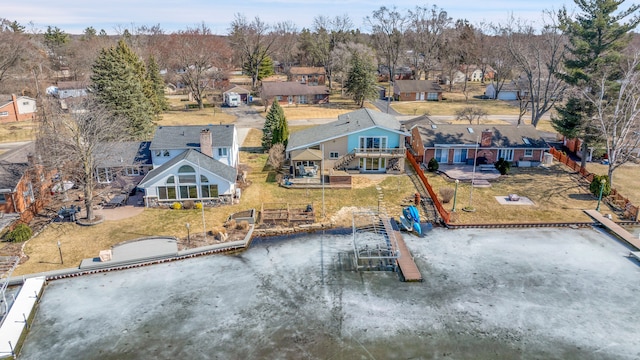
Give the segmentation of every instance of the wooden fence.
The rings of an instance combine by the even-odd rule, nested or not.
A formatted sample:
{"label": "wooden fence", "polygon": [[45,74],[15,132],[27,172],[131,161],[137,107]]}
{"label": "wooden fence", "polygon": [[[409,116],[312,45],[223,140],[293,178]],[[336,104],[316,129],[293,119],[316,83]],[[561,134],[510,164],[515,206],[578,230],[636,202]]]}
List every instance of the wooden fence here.
{"label": "wooden fence", "polygon": [[434,191],[416,160],[409,150],[407,150],[406,153],[407,158],[427,190],[440,216],[443,220],[445,224],[449,224],[450,220],[450,213],[446,210],[444,208],[439,199],[437,195]]}
{"label": "wooden fence", "polygon": [[[621,195],[616,189],[612,188],[611,193],[608,198],[609,202],[615,207],[620,208],[623,212],[623,218],[635,221],[639,221],[639,207],[633,205],[629,199]],[[556,160],[564,164],[581,175],[585,179],[590,183],[593,181],[594,175],[582,167],[578,163],[571,159],[563,152],[551,147],[550,152]]]}

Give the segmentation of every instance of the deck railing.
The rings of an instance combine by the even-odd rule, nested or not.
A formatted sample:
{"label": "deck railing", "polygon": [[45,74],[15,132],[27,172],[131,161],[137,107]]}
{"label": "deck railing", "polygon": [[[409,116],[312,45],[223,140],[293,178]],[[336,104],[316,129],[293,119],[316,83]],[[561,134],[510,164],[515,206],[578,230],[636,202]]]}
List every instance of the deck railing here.
{"label": "deck railing", "polygon": [[410,163],[413,167],[415,171],[427,190],[440,216],[443,220],[446,225],[450,222],[450,213],[444,208],[439,199],[437,195],[429,183],[427,179],[419,165],[410,151],[406,150],[406,156]]}

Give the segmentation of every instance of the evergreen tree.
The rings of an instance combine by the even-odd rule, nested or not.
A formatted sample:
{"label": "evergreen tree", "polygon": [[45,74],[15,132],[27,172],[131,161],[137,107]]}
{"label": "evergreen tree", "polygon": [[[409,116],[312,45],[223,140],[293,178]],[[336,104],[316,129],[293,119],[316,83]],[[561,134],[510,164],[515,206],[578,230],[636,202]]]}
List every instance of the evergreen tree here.
{"label": "evergreen tree", "polygon": [[104,104],[118,116],[122,116],[127,119],[129,135],[135,138],[145,138],[153,125],[153,106],[149,96],[144,92],[147,83],[144,65],[123,40],[120,40],[115,48],[102,49],[92,68],[93,74],[91,78],[96,95],[99,101]]}
{"label": "evergreen tree", "polygon": [[154,114],[158,115],[162,112],[168,109],[167,101],[165,97],[164,90],[164,81],[160,73],[159,67],[157,62],[154,56],[150,56],[147,62],[147,82],[151,91],[150,92],[152,105],[154,109]]}
{"label": "evergreen tree", "polygon": [[[559,20],[561,28],[567,36],[569,41],[568,49],[572,56],[565,61],[565,72],[557,74],[559,78],[580,89],[597,88],[591,80],[603,72],[604,68],[620,62],[621,52],[630,41],[630,32],[640,23],[640,18],[637,14],[626,23],[620,23],[621,20],[633,14],[639,9],[640,5],[632,5],[627,10],[615,13],[624,0],[574,0],[581,11],[574,19],[568,15],[566,8],[559,12]],[[553,120],[554,127],[562,134],[566,136],[571,135],[582,138],[582,168],[586,165],[586,151],[597,139],[599,134],[594,134],[591,122],[593,111],[583,98],[573,94],[565,105],[556,106],[558,117]],[[618,72],[610,72],[609,85],[612,89],[617,87],[615,82]]]}
{"label": "evergreen tree", "polygon": [[376,84],[375,67],[372,60],[368,57],[358,53],[353,53],[351,60],[351,69],[349,70],[346,85],[347,94],[351,95],[358,106],[363,107],[365,100],[371,99],[375,99],[377,95]]}
{"label": "evergreen tree", "polygon": [[285,145],[288,138],[288,126],[284,112],[282,108],[276,100],[274,100],[268,113],[265,119],[265,124],[263,130],[262,147],[267,150],[277,143],[281,143]]}
{"label": "evergreen tree", "polygon": [[273,74],[274,74],[274,70],[273,61],[269,56],[264,56],[260,62],[258,67],[256,63],[256,58],[251,58],[243,63],[243,73],[253,78],[255,78],[259,81]]}

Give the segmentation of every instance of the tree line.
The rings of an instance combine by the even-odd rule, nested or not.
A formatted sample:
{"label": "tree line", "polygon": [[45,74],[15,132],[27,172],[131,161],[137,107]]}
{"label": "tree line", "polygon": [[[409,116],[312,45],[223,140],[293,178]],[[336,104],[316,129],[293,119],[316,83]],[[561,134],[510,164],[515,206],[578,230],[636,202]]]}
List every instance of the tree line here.
{"label": "tree line", "polygon": [[[503,23],[471,23],[464,19],[452,19],[444,9],[434,6],[419,6],[409,9],[382,6],[365,18],[363,30],[356,28],[347,14],[335,17],[317,16],[310,27],[299,30],[292,20],[269,24],[257,17],[248,20],[243,14],[236,14],[226,35],[214,35],[205,23],[170,33],[164,31],[160,25],[118,28],[116,37],[88,26],[82,34],[72,35],[52,26],[41,32],[27,29],[14,21],[2,20],[0,35],[0,92],[21,91],[34,96],[43,93],[40,89],[62,74],[70,80],[85,81],[95,87],[97,97],[113,111],[130,118],[128,128],[131,136],[142,137],[165,106],[162,102],[161,89],[163,82],[179,82],[189,89],[201,108],[209,91],[223,87],[231,69],[240,69],[251,78],[254,91],[262,79],[274,71],[286,72],[293,66],[319,66],[324,68],[330,89],[339,88],[360,104],[373,96],[374,70],[382,69],[388,79],[394,79],[399,68],[410,67],[413,79],[437,79],[450,86],[456,72],[479,68],[484,75],[493,70],[491,80],[498,92],[512,82],[521,88],[521,117],[529,115],[528,122],[536,127],[544,115],[552,111],[556,129],[564,135],[582,137],[584,146],[603,144],[610,159],[610,178],[615,167],[629,159],[637,140],[638,127],[634,101],[637,91],[634,80],[638,70],[634,63],[639,47],[633,32],[639,21],[637,4],[620,11],[625,0],[574,0],[580,11],[573,14],[563,7],[558,11],[543,11],[536,23],[510,17]],[[108,93],[119,80],[131,93]],[[113,62],[126,62],[127,72],[114,76],[120,70]],[[126,97],[136,106],[125,107],[120,103]],[[460,90],[468,95],[466,80]]]}

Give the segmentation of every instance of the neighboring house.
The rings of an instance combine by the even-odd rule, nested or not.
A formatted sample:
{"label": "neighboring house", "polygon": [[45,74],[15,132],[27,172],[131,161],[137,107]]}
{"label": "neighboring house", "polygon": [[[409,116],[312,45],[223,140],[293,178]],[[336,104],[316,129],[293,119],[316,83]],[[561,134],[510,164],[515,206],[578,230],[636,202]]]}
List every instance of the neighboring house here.
{"label": "neighboring house", "polygon": [[523,99],[528,95],[528,91],[526,86],[523,81],[513,81],[504,84],[501,89],[497,90],[497,84],[492,82],[486,88],[485,92],[485,96],[490,99],[507,100],[507,101]]}
{"label": "neighboring house", "polygon": [[424,124],[411,127],[411,147],[425,165],[434,157],[440,164],[473,164],[476,157],[476,164],[493,164],[500,158],[516,163],[520,166],[529,166],[536,163],[542,162],[544,153],[549,147],[535,127],[528,125],[472,125],[450,124]]}
{"label": "neighboring house", "polygon": [[289,137],[286,153],[286,157],[290,162],[290,171],[292,176],[299,176],[300,167],[320,166],[324,169],[351,170],[367,173],[404,172],[405,140],[409,135],[394,116],[369,109],[362,109],[338,116],[338,121],[316,126],[293,133]]}
{"label": "neighboring house", "polygon": [[[396,68],[394,72],[394,80],[409,80],[413,79],[414,75],[413,70],[409,67],[405,66],[401,66]],[[384,82],[389,81],[389,72],[388,69],[390,68],[385,65],[378,65],[378,82]]]}
{"label": "neighboring house", "polygon": [[85,82],[77,81],[58,81],[57,85],[57,89],[56,93],[59,99],[64,99],[72,97],[80,97],[87,96],[87,87]]}
{"label": "neighboring house", "polygon": [[36,111],[37,113],[36,100],[30,97],[22,96],[17,97],[13,93],[8,99],[0,102],[0,123],[31,120],[35,119]]}
{"label": "neighboring house", "polygon": [[103,145],[103,148],[96,152],[97,156],[96,161],[96,178],[98,183],[111,183],[120,176],[129,177],[135,177],[142,176],[149,172],[152,167],[150,147],[150,142],[122,142]]}
{"label": "neighboring house", "polygon": [[189,126],[159,126],[150,145],[151,159],[153,170],[149,171],[137,187],[145,190],[145,202],[147,206],[159,203],[190,200],[203,201],[212,201],[222,199],[230,199],[235,195],[236,187],[237,168],[239,160],[239,150],[235,125],[225,125]]}
{"label": "neighboring house", "polygon": [[466,78],[469,81],[473,82],[490,81],[494,78],[495,74],[495,70],[491,66],[487,65],[483,73],[483,69],[477,65],[461,65],[458,71],[454,75],[454,83],[459,82],[464,82]]}
{"label": "neighboring house", "polygon": [[226,89],[223,93],[223,98],[226,93],[235,93],[239,94],[240,98],[243,103],[247,104],[250,102],[249,100],[251,93],[251,91],[239,86],[235,85],[232,85]]}
{"label": "neighboring house", "polygon": [[400,101],[438,101],[442,100],[442,89],[435,81],[425,80],[398,80],[393,82],[395,100]]}
{"label": "neighboring house", "polygon": [[291,67],[289,71],[288,81],[290,81],[311,86],[325,85],[326,81],[326,75],[324,67]]}
{"label": "neighboring house", "polygon": [[329,103],[329,90],[325,85],[313,86],[309,86],[295,82],[269,82],[263,81],[262,83],[261,96],[266,105],[274,100],[278,101],[280,105],[307,104],[314,104]]}
{"label": "neighboring house", "polygon": [[36,152],[34,142],[19,148],[8,152],[0,156],[0,214],[18,214],[22,222],[28,222],[49,202],[52,183],[51,174],[47,174],[43,168],[34,162]]}

